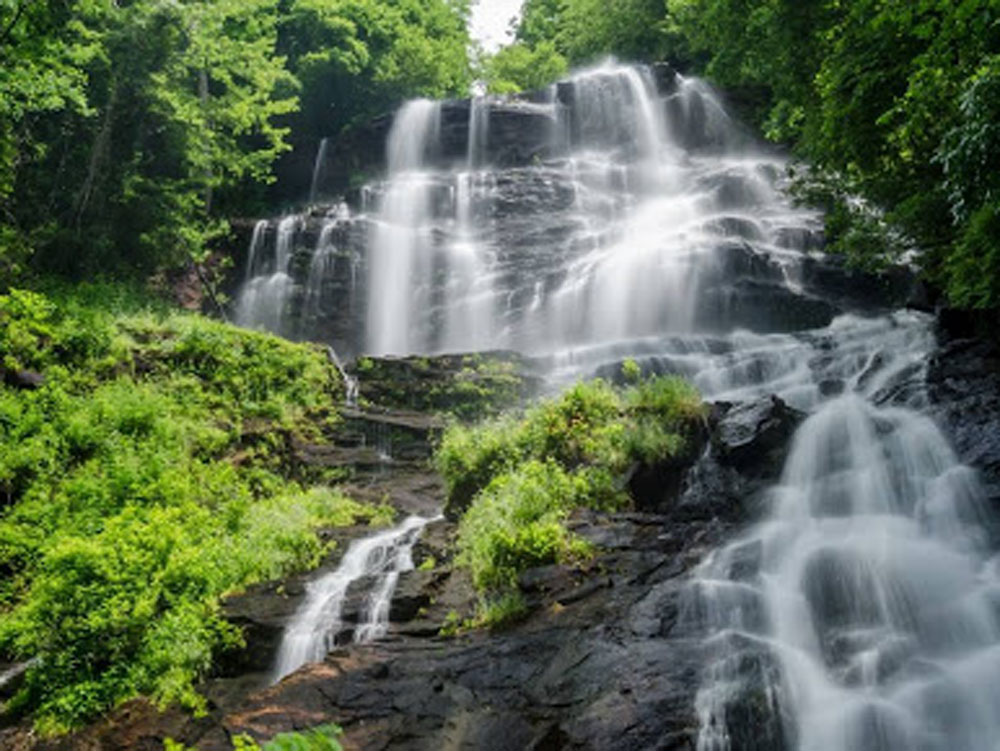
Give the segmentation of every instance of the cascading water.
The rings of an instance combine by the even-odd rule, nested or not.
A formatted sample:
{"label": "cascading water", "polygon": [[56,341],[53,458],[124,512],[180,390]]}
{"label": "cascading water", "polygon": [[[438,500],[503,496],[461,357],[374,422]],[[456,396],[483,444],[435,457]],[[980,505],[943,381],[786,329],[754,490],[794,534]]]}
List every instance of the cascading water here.
{"label": "cascading water", "polygon": [[266,329],[278,333],[289,333],[286,323],[286,310],[289,297],[293,290],[293,282],[290,272],[293,244],[296,230],[301,221],[299,217],[292,215],[283,218],[277,223],[273,263],[259,275],[253,275],[256,266],[262,263],[261,257],[267,225],[256,223],[248,255],[247,274],[249,278],[242,289],[236,306],[236,322],[243,326]]}
{"label": "cascading water", "polygon": [[[351,212],[346,203],[332,205],[320,218],[322,223],[309,256],[305,278],[295,282],[296,255],[302,254],[309,216],[292,215],[283,217],[274,224],[274,232],[270,233],[271,223],[263,219],[255,224],[248,252],[244,283],[236,300],[236,322],[242,326],[270,331],[293,338],[304,336],[306,327],[323,315],[324,309],[344,295],[332,295],[327,291],[328,281],[335,271],[338,261],[351,253],[340,247],[337,238],[352,221]],[[273,234],[273,242],[269,247],[268,236]]]}
{"label": "cascading water", "polygon": [[[793,204],[783,192],[786,160],[754,143],[706,83],[662,70],[608,65],[581,73],[532,99],[476,98],[464,110],[454,103],[410,102],[397,113],[388,142],[388,176],[362,189],[362,204],[345,239],[352,264],[327,263],[324,242],[317,243],[304,289],[311,320],[346,320],[345,329],[366,333],[337,343],[355,352],[391,354],[512,348],[538,358],[553,388],[582,376],[611,372],[627,356],[651,370],[684,374],[711,400],[738,402],[774,394],[809,416],[797,431],[780,483],[770,491],[764,519],[702,563],[692,586],[689,619],[706,633],[706,666],[697,700],[700,751],[798,751],[995,750],[1000,726],[1000,567],[991,553],[994,535],[973,471],[961,465],[924,410],[924,364],[936,345],[930,316],[908,311],[887,312],[885,292],[837,269],[822,256],[822,217]],[[265,263],[259,237],[246,291],[286,268]],[[345,335],[314,328],[311,336],[333,340]],[[336,281],[340,297],[317,293]],[[325,651],[324,635],[310,649]]]}
{"label": "cascading water", "polygon": [[248,282],[254,278],[254,272],[256,268],[258,258],[261,254],[263,249],[266,232],[269,224],[267,220],[259,220],[255,224],[251,238],[246,265],[245,280]]}
{"label": "cascading water", "polygon": [[310,187],[309,202],[310,205],[315,203],[318,195],[318,191],[328,155],[329,142],[329,138],[322,138],[318,147],[312,174]]}
{"label": "cascading water", "polygon": [[430,174],[423,169],[437,141],[440,122],[439,104],[428,100],[416,100],[406,104],[397,116],[389,136],[388,149],[389,184],[382,197],[369,256],[369,278],[368,335],[369,349],[375,354],[404,354],[411,350],[411,327],[420,310],[429,304],[428,293],[432,270],[426,250],[435,184]]}
{"label": "cascading water", "polygon": [[[973,470],[961,465],[934,423],[914,409],[923,407],[923,365],[935,342],[926,316],[900,314],[882,319],[839,319],[832,328],[790,341],[784,336],[754,341],[719,371],[709,366],[700,369],[723,377],[702,382],[726,398],[778,392],[813,413],[797,432],[780,483],[771,492],[768,516],[742,537],[714,554],[699,567],[691,609],[708,631],[708,667],[696,703],[701,722],[698,750],[795,749],[806,751],[995,750],[1000,731],[1000,580],[988,544],[989,521]],[[833,383],[835,396],[822,397],[823,385]]]}
{"label": "cascading water", "polygon": [[307,584],[305,600],[286,629],[279,650],[274,673],[275,682],[307,663],[322,660],[328,652],[340,643],[349,627],[342,619],[345,600],[352,585],[365,582],[364,604],[358,622],[353,625],[351,640],[356,643],[370,642],[385,635],[388,627],[389,605],[400,573],[413,569],[412,548],[422,530],[429,520],[412,515],[399,526],[352,542],[337,569]]}

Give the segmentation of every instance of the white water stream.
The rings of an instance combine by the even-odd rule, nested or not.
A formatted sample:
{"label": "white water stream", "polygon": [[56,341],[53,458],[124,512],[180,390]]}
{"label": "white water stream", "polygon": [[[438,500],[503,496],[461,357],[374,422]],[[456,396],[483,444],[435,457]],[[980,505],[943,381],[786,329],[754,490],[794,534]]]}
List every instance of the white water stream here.
{"label": "white water stream", "polygon": [[[388,628],[390,603],[400,573],[413,569],[412,549],[428,519],[412,515],[398,526],[352,542],[336,569],[308,583],[304,601],[287,627],[280,646],[274,673],[275,682],[307,663],[320,661],[336,646],[343,643],[345,632],[350,631],[353,643],[366,643],[384,636]],[[365,600],[357,623],[349,624],[343,621],[343,608],[351,586],[363,583]]]}

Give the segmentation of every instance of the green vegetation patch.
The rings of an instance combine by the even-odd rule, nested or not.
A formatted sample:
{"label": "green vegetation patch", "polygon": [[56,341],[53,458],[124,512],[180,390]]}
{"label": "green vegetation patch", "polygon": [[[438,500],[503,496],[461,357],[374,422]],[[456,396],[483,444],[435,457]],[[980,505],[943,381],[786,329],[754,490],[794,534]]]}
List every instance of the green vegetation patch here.
{"label": "green vegetation patch", "polygon": [[[340,728],[334,725],[323,725],[307,731],[284,733],[278,735],[262,746],[246,735],[239,735],[233,738],[233,751],[342,751],[342,746],[338,740],[342,732]],[[168,738],[164,745],[164,751],[194,751]]]}
{"label": "green vegetation patch", "polygon": [[354,365],[360,382],[361,396],[365,402],[379,406],[450,415],[462,420],[474,420],[495,415],[522,402],[533,388],[533,381],[524,374],[525,366],[520,356],[511,352],[489,352],[483,353],[426,357],[384,358],[362,357]]}
{"label": "green vegetation patch", "polygon": [[566,530],[565,521],[574,508],[614,510],[630,505],[625,479],[628,470],[637,464],[651,466],[679,458],[693,445],[691,438],[705,419],[704,407],[696,390],[678,377],[655,377],[641,382],[630,367],[627,374],[637,381],[625,389],[617,389],[601,380],[577,384],[556,398],[540,402],[520,415],[508,415],[473,426],[452,425],[446,432],[434,460],[445,480],[448,493],[447,514],[459,519],[458,562],[469,570],[481,599],[480,621],[491,625],[511,619],[525,610],[517,586],[519,573],[536,566],[577,560],[589,556],[589,545]]}
{"label": "green vegetation patch", "polygon": [[[46,295],[16,290],[0,298],[0,366],[11,383],[0,383],[0,659],[37,659],[22,688],[6,709],[11,713],[34,712],[39,729],[53,733],[79,724],[139,693],[197,709],[203,704],[192,686],[209,669],[214,653],[240,644],[241,634],[218,615],[220,597],[255,581],[273,578],[317,562],[326,549],[314,531],[321,526],[347,525],[383,512],[361,506],[324,487],[308,487],[289,479],[284,435],[322,441],[322,425],[334,421],[343,386],[322,351],[191,315],[141,310],[118,286],[86,285],[75,292]],[[10,375],[26,371],[41,375],[32,388]]]}

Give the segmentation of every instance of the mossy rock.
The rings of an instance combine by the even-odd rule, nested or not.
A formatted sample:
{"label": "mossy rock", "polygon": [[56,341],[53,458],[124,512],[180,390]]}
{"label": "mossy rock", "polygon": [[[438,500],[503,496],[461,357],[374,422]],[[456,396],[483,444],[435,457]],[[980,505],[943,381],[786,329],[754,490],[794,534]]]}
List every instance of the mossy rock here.
{"label": "mossy rock", "polygon": [[494,415],[522,402],[537,390],[540,380],[529,373],[528,362],[514,352],[498,351],[494,352],[420,357],[361,357],[354,363],[354,370],[359,380],[362,403],[380,407],[451,415],[463,421],[475,420]]}

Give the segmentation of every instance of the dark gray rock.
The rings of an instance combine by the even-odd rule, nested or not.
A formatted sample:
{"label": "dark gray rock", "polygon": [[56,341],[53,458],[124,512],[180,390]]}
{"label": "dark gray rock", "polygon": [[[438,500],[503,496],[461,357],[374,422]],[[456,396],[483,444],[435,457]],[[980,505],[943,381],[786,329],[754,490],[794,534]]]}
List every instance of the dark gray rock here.
{"label": "dark gray rock", "polygon": [[27,390],[34,390],[42,387],[46,380],[44,374],[30,370],[6,370],[0,369],[0,380],[15,388]]}
{"label": "dark gray rock", "polygon": [[399,578],[398,583],[390,604],[389,619],[395,623],[400,623],[410,621],[417,617],[431,602],[435,590],[451,572],[439,569],[437,570],[415,570],[402,573]]}
{"label": "dark gray rock", "polygon": [[805,416],[801,413],[791,408],[777,396],[772,395],[753,402],[734,405],[726,409],[714,430],[712,436],[713,447],[722,465],[733,467],[742,473],[750,476],[772,478],[777,476],[783,466],[789,442],[794,432]]}
{"label": "dark gray rock", "polygon": [[[947,332],[943,332],[944,342],[940,350],[929,361],[927,373],[927,386],[933,415],[947,435],[962,461],[979,470],[994,508],[1000,509],[1000,385],[1000,348],[990,341],[978,339],[947,339]],[[992,529],[993,536],[999,542],[998,530]]]}
{"label": "dark gray rock", "polygon": [[[525,572],[522,583],[537,606],[528,620],[505,632],[467,634],[454,639],[418,638],[416,632],[396,631],[395,639],[378,645],[337,650],[323,665],[309,666],[272,688],[227,711],[222,722],[229,732],[246,732],[263,739],[287,727],[294,717],[309,716],[311,724],[333,720],[345,728],[347,744],[360,749],[528,749],[693,749],[698,726],[693,701],[699,682],[700,638],[673,633],[688,569],[727,532],[724,527],[695,523],[664,537],[666,518],[639,514],[603,515],[585,512],[571,519],[572,530],[588,539],[611,545],[587,571],[555,565]],[[408,603],[424,597],[441,574],[428,571],[406,574],[400,586]],[[655,603],[645,597],[651,585],[660,594]],[[217,747],[207,742],[198,747],[208,751]]]}

